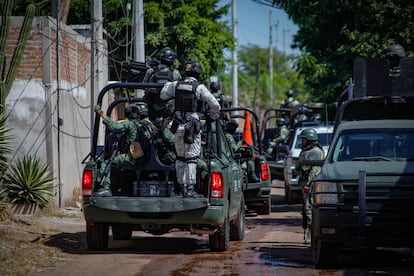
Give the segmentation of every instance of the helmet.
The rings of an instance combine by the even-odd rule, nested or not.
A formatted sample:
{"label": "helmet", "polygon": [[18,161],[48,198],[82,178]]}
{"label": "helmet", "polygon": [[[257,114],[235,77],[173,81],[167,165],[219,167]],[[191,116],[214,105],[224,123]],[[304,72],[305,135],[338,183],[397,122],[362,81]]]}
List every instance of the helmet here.
{"label": "helmet", "polygon": [[276,121],[277,125],[280,126],[285,125],[285,123],[286,123],[284,118],[277,118]]}
{"label": "helmet", "polygon": [[309,129],[304,129],[300,134],[300,136],[301,138],[305,138],[309,141],[317,141],[318,139],[318,135],[316,131],[312,128],[307,128]]}
{"label": "helmet", "polygon": [[141,104],[136,105],[138,106],[139,114],[139,119],[143,119],[148,117],[149,115],[148,108],[146,104],[141,103]]}
{"label": "helmet", "polygon": [[132,104],[125,106],[125,117],[129,120],[139,119],[141,113],[140,110],[137,105],[133,104]]}
{"label": "helmet", "polygon": [[184,65],[184,69],[185,75],[194,77],[198,79],[202,71],[202,69],[201,64],[196,61],[187,61]]}
{"label": "helmet", "polygon": [[211,82],[210,83],[210,88],[211,92],[215,93],[219,91],[220,89],[220,85],[217,81],[213,81]]}
{"label": "helmet", "polygon": [[169,66],[173,64],[176,58],[176,54],[175,53],[171,48],[168,47],[164,47],[157,55],[157,57],[163,65],[164,64],[169,65]]}
{"label": "helmet", "polygon": [[292,89],[288,89],[285,93],[287,97],[293,97],[295,93],[294,92]]}
{"label": "helmet", "polygon": [[399,44],[393,44],[391,45],[385,49],[384,53],[387,58],[396,56],[402,58],[406,56],[406,54],[404,48]]}
{"label": "helmet", "polygon": [[228,122],[227,121],[226,128],[226,132],[233,134],[236,130],[238,127],[238,122],[235,120],[233,119]]}

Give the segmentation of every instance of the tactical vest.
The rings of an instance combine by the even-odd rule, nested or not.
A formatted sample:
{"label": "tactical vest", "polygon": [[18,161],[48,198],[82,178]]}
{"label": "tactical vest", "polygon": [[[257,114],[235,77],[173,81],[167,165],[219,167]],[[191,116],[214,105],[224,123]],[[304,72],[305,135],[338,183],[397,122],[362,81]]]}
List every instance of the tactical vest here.
{"label": "tactical vest", "polygon": [[173,79],[173,72],[171,69],[167,68],[162,68],[164,69],[159,69],[154,71],[150,78],[150,82],[159,83],[165,83],[168,81],[172,81]]}
{"label": "tactical vest", "polygon": [[183,81],[178,81],[175,92],[175,110],[185,112],[200,112],[202,107],[201,102],[197,99],[196,94],[196,90],[200,82],[196,81],[190,81],[187,80]]}

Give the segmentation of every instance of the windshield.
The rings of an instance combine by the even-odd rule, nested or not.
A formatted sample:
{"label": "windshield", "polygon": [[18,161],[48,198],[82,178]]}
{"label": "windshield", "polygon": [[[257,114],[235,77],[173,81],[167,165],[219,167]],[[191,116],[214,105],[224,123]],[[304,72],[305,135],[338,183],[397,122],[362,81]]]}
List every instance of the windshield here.
{"label": "windshield", "polygon": [[[324,146],[328,147],[330,145],[332,138],[332,133],[330,132],[328,133],[318,133],[318,141],[321,146],[326,147]],[[298,136],[296,140],[295,148],[297,149],[301,149],[302,145],[302,138],[301,140],[298,133]]]}
{"label": "windshield", "polygon": [[338,139],[333,148],[332,162],[343,161],[349,161],[364,160],[368,161],[407,160],[414,160],[414,129],[364,129],[366,130],[350,131],[344,132]]}

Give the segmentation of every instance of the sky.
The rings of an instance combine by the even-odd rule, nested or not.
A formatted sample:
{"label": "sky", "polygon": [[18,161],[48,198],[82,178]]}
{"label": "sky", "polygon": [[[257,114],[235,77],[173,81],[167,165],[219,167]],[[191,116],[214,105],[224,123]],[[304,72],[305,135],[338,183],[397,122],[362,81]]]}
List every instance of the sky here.
{"label": "sky", "polygon": [[[236,4],[236,12],[238,45],[256,44],[264,48],[269,47],[269,25],[270,19],[269,10],[272,10],[273,40],[273,44],[276,49],[287,54],[297,53],[297,51],[290,48],[294,34],[298,31],[298,26],[291,21],[283,10],[274,8],[261,4],[257,3],[252,0],[235,0]],[[219,6],[232,3],[232,0],[220,0]],[[231,24],[231,7],[230,5],[229,14],[229,18],[225,19]]]}

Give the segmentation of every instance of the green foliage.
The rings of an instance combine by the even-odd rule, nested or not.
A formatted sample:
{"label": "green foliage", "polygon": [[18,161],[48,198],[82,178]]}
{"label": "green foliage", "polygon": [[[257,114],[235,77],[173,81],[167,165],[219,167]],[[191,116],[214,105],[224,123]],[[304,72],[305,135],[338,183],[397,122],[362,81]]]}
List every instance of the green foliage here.
{"label": "green foliage", "polygon": [[[353,61],[359,57],[381,57],[384,49],[392,43],[400,43],[409,55],[413,53],[412,43],[414,39],[414,34],[412,30],[414,26],[414,3],[403,0],[389,1],[385,0],[367,1],[358,0],[354,1],[347,0],[343,1],[312,1],[290,0],[285,6],[285,10],[294,22],[299,25],[299,31],[294,40],[294,46],[307,53],[299,57],[306,59],[302,61],[296,61],[297,68],[305,77],[305,83],[311,90],[314,99],[321,99],[327,102],[336,100],[344,85],[353,75]],[[279,4],[286,1],[274,1]]]}
{"label": "green foliage", "polygon": [[8,197],[11,203],[36,203],[43,207],[47,206],[52,199],[53,193],[53,179],[50,175],[48,166],[42,162],[40,158],[32,155],[28,155],[18,159],[15,165],[13,165],[7,173],[6,173],[0,194],[7,194]]}
{"label": "green foliage", "polygon": [[[250,106],[252,105],[259,109],[260,108],[266,109],[272,107],[279,107],[281,102],[285,97],[285,91],[290,88],[295,90],[301,96],[300,100],[303,101],[307,100],[307,94],[304,88],[304,83],[303,79],[292,67],[292,56],[286,56],[275,50],[273,54],[273,95],[270,95],[269,53],[269,49],[254,45],[242,46],[238,52],[239,72],[239,79],[238,83],[239,89],[239,102],[241,105]],[[226,90],[226,88],[231,88],[230,82],[228,85],[224,85],[224,93],[228,95],[232,92]]]}

